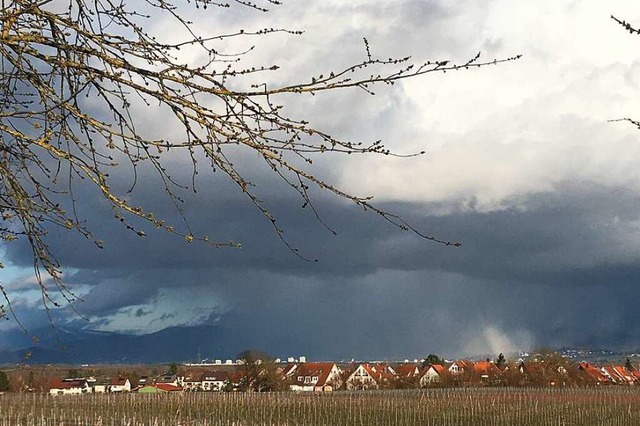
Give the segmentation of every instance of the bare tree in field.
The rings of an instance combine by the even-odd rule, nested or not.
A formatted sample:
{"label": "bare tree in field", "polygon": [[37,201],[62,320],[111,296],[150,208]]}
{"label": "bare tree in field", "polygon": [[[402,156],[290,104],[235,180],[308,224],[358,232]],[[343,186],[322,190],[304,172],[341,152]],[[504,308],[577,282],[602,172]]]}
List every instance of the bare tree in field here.
{"label": "bare tree in field", "polygon": [[[481,61],[479,54],[466,63],[454,64],[447,61],[412,62],[411,57],[380,59],[373,55],[365,38],[361,58],[353,58],[352,64],[341,69],[324,69],[320,60],[314,75],[300,76],[298,82],[276,86],[266,83],[268,73],[286,72],[273,63],[245,67],[243,60],[249,52],[228,51],[233,41],[249,38],[266,41],[276,33],[288,33],[292,38],[301,32],[277,28],[202,35],[186,17],[194,6],[203,20],[212,8],[243,7],[253,14],[280,3],[275,0],[233,1],[229,4],[213,0],[147,0],[127,3],[117,0],[2,0],[0,42],[0,211],[3,219],[0,229],[1,240],[27,239],[33,250],[34,267],[46,306],[52,302],[50,290],[58,290],[68,301],[74,297],[60,281],[60,265],[46,243],[47,230],[53,225],[79,232],[101,248],[103,244],[76,211],[75,190],[81,181],[95,186],[122,225],[144,237],[144,232],[134,224],[140,219],[190,242],[198,240],[215,247],[240,245],[191,232],[187,221],[171,224],[136,203],[130,194],[140,167],[152,167],[163,182],[168,201],[182,214],[177,188],[193,187],[193,183],[176,182],[166,169],[167,157],[178,155],[190,156],[193,175],[204,169],[226,175],[271,224],[288,249],[297,252],[282,235],[283,231],[255,192],[257,182],[249,182],[230,160],[230,150],[244,150],[258,157],[301,198],[303,206],[310,208],[322,224],[307,190],[313,187],[335,194],[377,214],[398,227],[440,244],[456,244],[418,231],[400,217],[371,205],[369,198],[347,193],[316,176],[312,167],[313,158],[320,155],[362,154],[393,155],[379,140],[363,144],[341,139],[311,125],[309,116],[289,116],[282,104],[282,94],[306,96],[343,89],[362,90],[372,94],[375,87],[426,74],[495,64],[517,58]],[[165,129],[181,128],[180,138],[156,138],[142,122],[140,107],[145,105],[162,116]],[[180,27],[186,38],[169,41],[150,30],[152,23],[162,19]],[[126,172],[135,175],[130,191],[114,189],[112,176]],[[198,59],[186,64],[179,57],[184,50],[198,51]]]}

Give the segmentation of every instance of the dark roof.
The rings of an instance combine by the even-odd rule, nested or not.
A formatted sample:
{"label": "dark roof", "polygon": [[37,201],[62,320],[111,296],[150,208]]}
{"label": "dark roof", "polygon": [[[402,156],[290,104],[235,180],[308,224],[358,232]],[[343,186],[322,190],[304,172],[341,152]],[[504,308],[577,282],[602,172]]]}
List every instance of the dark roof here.
{"label": "dark roof", "polygon": [[204,381],[224,381],[228,380],[230,376],[229,372],[225,371],[209,371],[211,372],[206,372],[201,375],[201,380]]}
{"label": "dark roof", "polygon": [[83,379],[65,379],[63,380],[55,379],[50,382],[50,389],[66,389],[79,388],[83,388],[87,386],[87,381]]}
{"label": "dark roof", "polygon": [[125,386],[128,379],[124,377],[117,377],[119,378],[114,378],[112,379],[110,384],[112,385],[121,386]]}

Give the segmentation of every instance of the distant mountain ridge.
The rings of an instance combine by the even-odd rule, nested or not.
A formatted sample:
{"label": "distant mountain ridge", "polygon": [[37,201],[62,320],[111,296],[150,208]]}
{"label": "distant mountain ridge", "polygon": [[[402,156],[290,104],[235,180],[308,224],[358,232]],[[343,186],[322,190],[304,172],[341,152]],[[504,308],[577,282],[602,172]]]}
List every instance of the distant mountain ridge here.
{"label": "distant mountain ridge", "polygon": [[[18,330],[0,333],[0,364],[123,364],[185,362],[199,362],[199,356],[210,359],[234,359],[238,353],[249,348],[257,348],[274,355],[299,354],[301,342],[292,337],[288,340],[277,340],[269,336],[250,336],[227,327],[218,325],[197,325],[172,327],[144,335],[136,335],[68,327],[55,327],[55,335],[50,327],[34,330],[28,334]],[[616,363],[624,363],[628,356],[633,362],[640,357],[640,351],[579,348],[565,348],[556,350],[562,355],[574,361],[586,361],[599,364]],[[327,360],[339,361],[343,357],[320,353],[317,349],[310,352],[316,357],[320,356]],[[527,359],[535,353],[522,353],[506,354],[508,358],[516,359],[520,358]],[[496,356],[496,354],[489,354],[469,358],[482,359]],[[38,336],[39,343],[34,343],[31,336]]]}
{"label": "distant mountain ridge", "polygon": [[[217,326],[207,325],[185,327],[171,327],[153,333],[142,335],[135,335],[89,330],[61,328],[57,330],[59,343],[51,336],[39,343],[26,345],[19,349],[7,349],[0,351],[0,363],[9,364],[22,362],[36,364],[73,364],[120,363],[124,364],[196,361],[198,351],[205,356],[221,358],[232,358],[246,347],[243,342],[227,330]],[[18,338],[12,337],[16,348],[21,346]],[[41,335],[51,335],[51,329],[44,331]],[[22,339],[22,344],[29,341],[29,335]],[[39,336],[36,330],[33,335]]]}

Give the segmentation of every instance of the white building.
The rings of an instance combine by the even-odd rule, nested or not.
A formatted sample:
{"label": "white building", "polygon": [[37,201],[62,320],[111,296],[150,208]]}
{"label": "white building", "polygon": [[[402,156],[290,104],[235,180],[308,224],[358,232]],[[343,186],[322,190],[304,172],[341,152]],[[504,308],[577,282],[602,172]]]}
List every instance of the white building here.
{"label": "white building", "polygon": [[50,394],[55,396],[62,395],[75,395],[87,393],[92,392],[86,380],[84,379],[66,379],[64,380],[54,380],[51,384],[50,390]]}
{"label": "white building", "polygon": [[300,364],[298,368],[290,373],[294,380],[290,387],[291,390],[296,391],[330,392],[340,387],[342,383],[340,370],[335,363],[312,362],[308,363]]}

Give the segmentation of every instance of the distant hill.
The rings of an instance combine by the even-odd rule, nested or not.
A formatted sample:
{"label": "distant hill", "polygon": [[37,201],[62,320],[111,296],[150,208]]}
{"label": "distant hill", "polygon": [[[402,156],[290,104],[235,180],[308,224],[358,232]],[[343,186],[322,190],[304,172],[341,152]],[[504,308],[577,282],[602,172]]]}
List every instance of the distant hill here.
{"label": "distant hill", "polygon": [[561,355],[573,361],[585,361],[599,365],[610,364],[624,364],[627,357],[635,364],[636,364],[640,355],[640,350],[623,350],[601,349],[577,348],[562,348],[558,350]]}
{"label": "distant hill", "polygon": [[[138,335],[61,327],[55,327],[56,335],[52,333],[51,327],[35,330],[28,334],[18,331],[3,332],[0,336],[0,364],[28,363],[33,364],[118,364],[188,362],[198,362],[198,355],[209,360],[220,359],[234,359],[238,353],[249,348],[257,348],[276,356],[304,353],[338,361],[342,358],[329,353],[324,355],[316,348],[300,348],[300,342],[293,336],[277,339],[271,336],[249,335],[227,327],[218,325],[201,325],[184,327],[171,327],[150,334]],[[574,361],[587,361],[598,364],[621,363],[628,357],[635,363],[640,359],[640,351],[629,351],[580,348],[560,348],[559,353]],[[518,354],[504,354],[510,359],[529,358],[533,353],[520,353]],[[38,343],[32,342],[32,335],[40,337]],[[482,359],[496,355],[479,356],[470,358]]]}
{"label": "distant hill", "polygon": [[[132,335],[97,331],[62,328],[58,330],[59,344],[55,338],[50,337],[38,344],[31,344],[20,349],[8,349],[0,350],[0,363],[5,364],[23,362],[37,364],[57,363],[55,364],[138,363],[154,363],[188,361],[196,361],[198,351],[204,356],[222,359],[231,358],[249,346],[230,331],[217,326],[204,325],[187,327],[170,327],[154,333],[142,335]],[[50,335],[52,330],[43,330],[40,335]],[[34,335],[40,334],[35,330]],[[17,338],[14,343],[19,343]]]}

